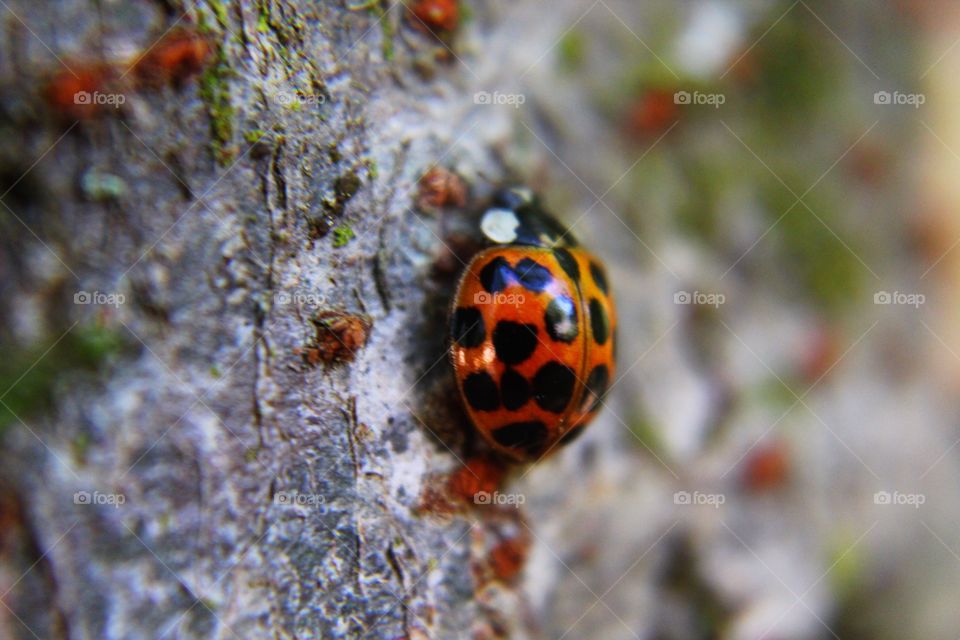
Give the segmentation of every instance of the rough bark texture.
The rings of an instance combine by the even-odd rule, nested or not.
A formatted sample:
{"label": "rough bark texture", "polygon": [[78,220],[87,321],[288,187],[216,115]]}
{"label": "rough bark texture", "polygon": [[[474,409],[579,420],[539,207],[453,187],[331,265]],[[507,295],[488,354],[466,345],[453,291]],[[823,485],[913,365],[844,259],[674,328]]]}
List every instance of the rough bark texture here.
{"label": "rough bark texture", "polygon": [[[922,413],[909,444],[945,487],[957,481],[956,457],[940,460],[950,412],[925,373],[902,365],[918,329],[918,314],[882,318],[884,340],[864,339],[881,319],[868,304],[874,288],[896,288],[902,226],[886,212],[900,194],[823,182],[848,208],[848,218],[828,218],[832,201],[811,196],[829,235],[799,207],[766,242],[763,231],[870,127],[869,105],[829,119],[805,111],[776,144],[744,132],[751,114],[695,112],[665,152],[657,137],[626,147],[614,118],[637,79],[623,60],[642,60],[673,88],[698,86],[676,67],[654,25],[670,24],[674,3],[474,2],[463,30],[445,44],[425,33],[396,4],[301,0],[42,3],[11,0],[0,14],[0,157],[3,353],[2,551],[0,636],[49,638],[233,638],[756,637],[775,626],[783,638],[879,637],[849,621],[849,601],[883,590],[889,573],[912,576],[886,594],[896,601],[923,575],[949,595],[957,580],[908,539],[946,529],[955,504],[921,522],[895,527],[900,512],[871,510],[874,491],[915,486],[917,473],[900,467],[903,425]],[[622,315],[621,379],[603,415],[581,442],[531,470],[519,469],[506,490],[526,501],[522,508],[436,509],[436,491],[467,454],[469,434],[445,356],[445,315],[457,259],[450,238],[466,235],[491,188],[518,180],[548,189],[548,204],[610,263]],[[207,31],[218,52],[203,74],[175,85],[125,90],[122,110],[79,122],[44,105],[40,79],[91,60],[132,60],[169,28],[188,23]],[[772,432],[791,444],[795,484],[774,497],[743,493],[739,463]],[[352,362],[318,363],[316,315],[333,311],[370,320],[369,338]],[[416,206],[417,180],[433,166],[453,167],[472,188],[467,207],[433,213]],[[778,29],[801,28],[832,44],[828,66],[854,76],[865,70],[799,5]],[[712,236],[694,238],[674,226],[677,210],[691,204],[711,212]],[[675,292],[699,288],[734,300],[722,310],[675,305]],[[873,66],[885,64],[870,36],[892,26],[874,18],[866,38],[836,27]],[[812,337],[825,325],[841,337],[833,353],[809,364]],[[518,579],[501,566],[504,541],[531,548]],[[590,72],[570,73],[576,58],[571,24],[591,42]],[[790,6],[773,4],[748,22],[758,37]],[[477,104],[478,90],[524,96],[520,107]],[[724,509],[678,503],[674,491],[724,497]],[[122,305],[74,303],[77,292],[123,295]],[[895,627],[925,638],[921,614]],[[717,196],[707,173],[742,186]],[[855,25],[873,18],[870,6],[852,3]],[[849,300],[834,316],[834,282]],[[797,383],[798,360],[814,371]],[[843,18],[811,3],[833,25]],[[792,92],[785,113],[808,97]],[[928,609],[955,619],[937,600]],[[841,581],[822,580],[840,566]],[[891,125],[884,145],[900,139]]]}
{"label": "rough bark texture", "polygon": [[[353,11],[341,2],[252,3],[66,3],[55,15],[42,3],[13,3],[4,20],[5,137],[11,186],[33,159],[44,158],[14,189],[5,226],[7,320],[15,341],[64,337],[61,345],[120,343],[94,356],[100,375],[64,370],[54,385],[55,409],[13,420],[3,465],[20,501],[40,565],[17,586],[25,595],[3,617],[4,635],[51,637],[452,637],[469,634],[487,607],[508,618],[510,610],[475,600],[469,548],[482,530],[470,514],[438,520],[416,515],[426,475],[451,469],[457,460],[432,432],[441,431],[454,447],[463,424],[451,394],[442,327],[443,294],[425,287],[442,245],[438,220],[422,220],[412,211],[417,179],[429,166],[463,156],[497,176],[502,170],[486,150],[453,147],[461,132],[454,104],[463,104],[455,60],[437,42],[409,25],[398,6],[381,18],[378,3]],[[35,80],[62,70],[48,45],[71,71],[89,59],[121,59],[150,46],[169,27],[204,24],[221,53],[201,78],[153,91],[126,92],[122,113],[59,123],[44,111]],[[370,341],[353,363],[311,366],[299,353],[312,344],[315,314],[328,309],[372,318]],[[90,171],[122,179],[127,193],[98,203],[81,186]],[[121,306],[71,304],[79,291],[124,295]],[[74,504],[76,491],[123,497],[119,506]],[[93,326],[100,332],[75,344],[72,336]],[[517,593],[504,589],[509,606],[520,607]]]}

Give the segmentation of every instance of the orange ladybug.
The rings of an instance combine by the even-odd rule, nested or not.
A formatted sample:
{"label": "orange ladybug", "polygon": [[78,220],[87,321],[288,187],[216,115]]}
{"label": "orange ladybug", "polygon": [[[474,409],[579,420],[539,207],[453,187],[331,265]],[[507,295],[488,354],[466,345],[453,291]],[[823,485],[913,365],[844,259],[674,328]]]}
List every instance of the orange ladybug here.
{"label": "orange ladybug", "polygon": [[566,229],[542,209],[537,198],[526,188],[512,188],[496,194],[493,206],[484,213],[480,224],[484,237],[493,245],[475,256],[460,277],[451,312],[451,357],[460,392],[472,424],[496,451],[515,461],[536,461],[579,435],[599,410],[614,374],[616,315],[606,271],[600,260],[579,246]]}

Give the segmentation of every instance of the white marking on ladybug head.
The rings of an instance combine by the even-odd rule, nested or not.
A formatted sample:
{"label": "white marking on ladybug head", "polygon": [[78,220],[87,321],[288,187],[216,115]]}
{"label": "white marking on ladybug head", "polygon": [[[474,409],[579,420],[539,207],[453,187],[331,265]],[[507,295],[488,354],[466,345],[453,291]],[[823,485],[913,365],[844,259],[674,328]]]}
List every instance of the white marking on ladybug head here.
{"label": "white marking on ladybug head", "polygon": [[481,222],[481,229],[483,233],[487,238],[496,243],[502,244],[514,242],[517,237],[517,232],[520,222],[515,212],[512,210],[504,208],[491,208],[486,211],[483,216]]}

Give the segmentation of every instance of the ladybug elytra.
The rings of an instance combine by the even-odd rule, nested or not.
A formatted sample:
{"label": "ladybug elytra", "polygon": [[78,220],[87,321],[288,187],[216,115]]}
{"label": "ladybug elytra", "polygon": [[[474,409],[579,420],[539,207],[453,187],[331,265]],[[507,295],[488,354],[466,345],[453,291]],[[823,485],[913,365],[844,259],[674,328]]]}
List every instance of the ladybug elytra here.
{"label": "ladybug elytra", "polygon": [[475,256],[461,275],[451,312],[451,356],[459,389],[472,423],[495,450],[516,461],[536,460],[579,435],[597,412],[614,375],[616,314],[604,266],[597,258],[581,248],[564,227],[542,209],[536,197],[526,188],[514,188],[499,192],[481,220],[481,231],[492,245]]}

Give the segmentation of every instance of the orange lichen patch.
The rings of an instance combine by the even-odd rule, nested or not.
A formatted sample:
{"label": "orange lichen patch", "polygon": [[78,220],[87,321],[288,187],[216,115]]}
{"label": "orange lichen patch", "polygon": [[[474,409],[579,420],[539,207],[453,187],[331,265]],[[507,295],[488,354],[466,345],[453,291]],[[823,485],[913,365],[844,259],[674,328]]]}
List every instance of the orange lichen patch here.
{"label": "orange lichen patch", "polygon": [[506,464],[491,455],[477,455],[466,459],[466,463],[447,474],[435,475],[425,483],[417,510],[420,513],[436,516],[445,516],[464,511],[466,507],[478,506],[483,509],[488,509],[491,514],[499,511],[484,499],[494,494],[499,488],[508,471]]}
{"label": "orange lichen patch", "polygon": [[791,471],[791,464],[789,452],[787,445],[779,440],[756,446],[748,455],[745,461],[742,482],[746,489],[753,492],[765,492],[780,488],[788,481]]}
{"label": "orange lichen patch", "polygon": [[442,485],[439,486],[429,481],[424,486],[415,510],[419,515],[429,515],[444,518],[448,517],[457,512],[462,510],[462,504],[455,504],[450,498],[449,494]]}
{"label": "orange lichen patch", "polygon": [[660,89],[652,89],[645,92],[630,105],[625,120],[625,127],[630,135],[639,138],[646,138],[659,136],[677,121],[679,114],[679,106],[675,103],[673,91]]}
{"label": "orange lichen patch", "polygon": [[465,207],[467,194],[465,184],[458,174],[442,167],[433,167],[419,179],[418,207],[422,209],[433,209],[445,207]]}
{"label": "orange lichen patch", "polygon": [[525,565],[527,559],[530,543],[528,538],[524,536],[517,536],[503,539],[494,546],[490,553],[489,560],[493,574],[496,579],[506,583],[511,583],[518,577]]}
{"label": "orange lichen patch", "polygon": [[460,467],[449,476],[447,485],[450,495],[455,498],[474,505],[476,496],[482,493],[491,494],[498,489],[506,473],[506,468],[501,462],[490,457],[479,456],[466,459],[465,465]]}
{"label": "orange lichen patch", "polygon": [[142,53],[134,63],[133,70],[135,76],[140,84],[152,87],[157,87],[169,84],[178,84],[199,73],[212,58],[213,48],[208,40],[196,31],[189,28],[177,28],[164,35],[160,41]]}
{"label": "orange lichen patch", "polygon": [[457,0],[414,0],[407,6],[413,24],[425,27],[432,32],[440,32],[449,33],[456,30],[460,22],[460,12]]}
{"label": "orange lichen patch", "polygon": [[519,510],[512,508],[505,508],[491,513],[491,517],[484,520],[482,526],[474,528],[471,544],[471,572],[474,579],[478,600],[483,600],[491,583],[512,584],[519,578],[526,564],[531,543],[531,537],[528,530],[523,523],[523,516]]}
{"label": "orange lichen patch", "polygon": [[85,120],[94,118],[117,108],[121,94],[110,88],[117,76],[114,66],[104,63],[84,63],[70,62],[68,68],[53,75],[46,84],[43,91],[46,101],[54,110],[67,117]]}
{"label": "orange lichen patch", "polygon": [[354,359],[358,351],[364,347],[368,339],[372,324],[369,318],[340,311],[328,310],[319,313],[313,320],[316,330],[315,342],[303,349],[301,353],[309,364],[348,362]]}

